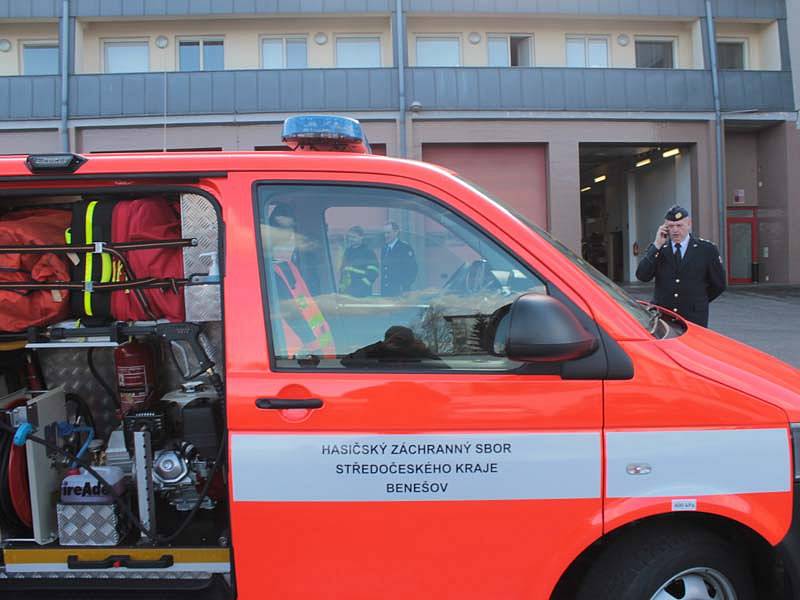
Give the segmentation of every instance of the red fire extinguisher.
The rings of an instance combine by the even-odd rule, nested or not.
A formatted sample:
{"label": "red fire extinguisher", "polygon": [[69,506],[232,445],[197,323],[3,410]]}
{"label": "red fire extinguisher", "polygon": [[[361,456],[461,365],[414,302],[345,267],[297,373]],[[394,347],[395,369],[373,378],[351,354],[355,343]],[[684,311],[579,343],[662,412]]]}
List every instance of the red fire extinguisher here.
{"label": "red fire extinguisher", "polygon": [[129,412],[147,409],[153,401],[156,393],[155,359],[152,347],[145,343],[134,339],[118,346],[114,351],[114,356],[118,390],[120,402],[120,409],[123,416]]}
{"label": "red fire extinguisher", "polygon": [[36,354],[32,350],[27,350],[24,355],[25,377],[28,389],[32,391],[41,391],[46,389],[43,380],[41,367]]}

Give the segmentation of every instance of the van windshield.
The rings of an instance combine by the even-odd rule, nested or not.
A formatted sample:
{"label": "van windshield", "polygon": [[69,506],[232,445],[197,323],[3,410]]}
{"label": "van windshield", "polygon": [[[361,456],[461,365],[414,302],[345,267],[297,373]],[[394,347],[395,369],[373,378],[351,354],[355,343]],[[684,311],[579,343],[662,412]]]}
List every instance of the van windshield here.
{"label": "van windshield", "polygon": [[590,264],[544,230],[514,209],[476,185],[459,175],[454,175],[467,185],[491,201],[505,209],[532,230],[538,234],[590,277],[646,329],[652,333],[657,329],[658,312],[655,308],[649,310],[619,286],[604,275]]}

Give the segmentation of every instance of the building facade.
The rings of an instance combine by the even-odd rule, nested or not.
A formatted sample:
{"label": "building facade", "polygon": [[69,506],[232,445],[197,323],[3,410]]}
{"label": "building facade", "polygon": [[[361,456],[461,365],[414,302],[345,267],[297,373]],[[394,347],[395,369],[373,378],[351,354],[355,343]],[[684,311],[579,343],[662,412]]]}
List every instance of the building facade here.
{"label": "building facade", "polygon": [[791,63],[800,64],[798,0],[487,0],[0,0],[0,153],[274,149],[280,146],[281,120],[294,113],[331,112],[361,119],[377,152],[431,161],[450,167],[551,232],[617,281],[629,281],[667,206],[680,202],[692,211],[695,231],[723,247],[731,282],[800,282],[800,221],[800,132],[797,121],[798,78],[792,79]]}

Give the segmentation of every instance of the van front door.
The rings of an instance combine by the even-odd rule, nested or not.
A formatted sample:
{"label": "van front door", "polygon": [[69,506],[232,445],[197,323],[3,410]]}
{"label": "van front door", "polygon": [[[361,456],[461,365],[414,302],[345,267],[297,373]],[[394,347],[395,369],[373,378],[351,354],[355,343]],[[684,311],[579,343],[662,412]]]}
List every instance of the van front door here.
{"label": "van front door", "polygon": [[[524,292],[552,293],[548,284],[481,230],[432,197],[384,186],[271,182],[258,186],[255,219],[267,333],[260,329],[261,316],[243,306],[227,312],[244,338],[263,337],[264,356],[246,355],[231,342],[229,364],[243,366],[229,373],[229,427],[231,435],[232,535],[240,597],[386,599],[465,597],[498,598],[545,598],[572,559],[601,533],[601,381],[561,379],[559,365],[527,365],[507,360],[488,337],[491,315]],[[231,261],[228,280],[255,281],[251,261]]]}

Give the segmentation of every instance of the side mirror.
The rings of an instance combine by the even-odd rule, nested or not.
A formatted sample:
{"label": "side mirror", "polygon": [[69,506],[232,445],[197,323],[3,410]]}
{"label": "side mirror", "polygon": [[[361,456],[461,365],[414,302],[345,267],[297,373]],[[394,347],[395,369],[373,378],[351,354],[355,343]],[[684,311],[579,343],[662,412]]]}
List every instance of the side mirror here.
{"label": "side mirror", "polygon": [[[561,301],[551,296],[533,293],[520,295],[513,303],[507,315],[503,318],[507,323],[507,330],[504,353],[511,360],[526,362],[562,362],[576,359],[589,355],[599,347],[599,340],[583,326]],[[496,329],[496,335],[503,335],[505,327],[503,323]]]}

